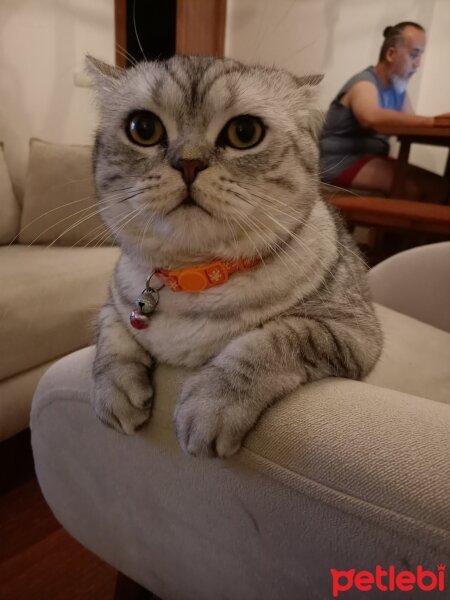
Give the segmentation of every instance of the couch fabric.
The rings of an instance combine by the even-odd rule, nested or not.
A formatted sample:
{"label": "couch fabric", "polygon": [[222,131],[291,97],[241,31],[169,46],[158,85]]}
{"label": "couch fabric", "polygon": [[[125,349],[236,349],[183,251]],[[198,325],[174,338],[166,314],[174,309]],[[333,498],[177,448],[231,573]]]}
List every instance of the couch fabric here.
{"label": "couch fabric", "polygon": [[[0,243],[15,242],[8,245],[0,245],[0,440],[5,439],[28,427],[32,397],[38,380],[53,361],[94,341],[94,323],[97,312],[106,297],[107,285],[118,256],[118,249],[114,247],[85,247],[89,241],[96,243],[103,239],[106,230],[98,215],[85,220],[79,227],[73,226],[80,217],[94,214],[92,173],[89,146],[67,146],[32,140],[30,146],[30,154],[22,213],[13,196],[8,174],[0,152]],[[22,229],[17,236],[20,216]]]}
{"label": "couch fabric", "polygon": [[7,244],[13,241],[19,230],[20,212],[20,207],[14,195],[9,173],[6,166],[2,144],[0,142],[0,244]]}
{"label": "couch fabric", "polygon": [[[403,570],[420,565],[435,570],[438,563],[450,563],[450,408],[448,362],[439,359],[450,354],[450,334],[383,307],[377,307],[387,341],[379,364],[366,383],[331,378],[306,386],[270,408],[247,437],[242,450],[229,460],[198,459],[184,455],[178,447],[171,421],[176,392],[186,372],[164,367],[157,368],[155,404],[151,422],[133,437],[123,436],[98,422],[89,405],[93,348],[84,349],[55,364],[42,379],[34,399],[32,415],[32,441],[38,478],[47,501],[62,524],[79,541],[115,567],[166,600],[209,600],[216,597],[237,600],[320,600],[331,598],[330,569],[372,569],[379,564]],[[344,598],[362,600],[361,592],[348,591]],[[421,370],[421,377],[410,379],[414,369]],[[410,591],[409,600],[424,596]],[[367,598],[386,597],[374,591]],[[425,597],[436,600],[442,596],[430,593]]]}
{"label": "couch fabric", "polygon": [[0,350],[2,357],[0,364],[0,439],[4,439],[28,426],[31,403],[34,388],[30,389],[33,381],[35,386],[42,371],[36,369],[62,356],[87,345],[95,340],[95,321],[99,308],[107,294],[107,285],[118,256],[118,248],[69,248],[22,245],[18,244],[0,248],[0,280],[3,288],[0,297]]}
{"label": "couch fabric", "polygon": [[426,250],[422,247],[413,248],[392,256],[370,270],[370,283],[373,296],[379,303],[441,329],[450,333],[450,242],[442,242],[427,245]]}
{"label": "couch fabric", "polygon": [[21,217],[19,242],[23,244],[55,244],[65,246],[84,246],[111,243],[111,239],[106,228],[100,219],[95,202],[95,192],[92,171],[92,146],[58,144],[32,139],[30,143],[30,152],[24,192],[23,207]]}

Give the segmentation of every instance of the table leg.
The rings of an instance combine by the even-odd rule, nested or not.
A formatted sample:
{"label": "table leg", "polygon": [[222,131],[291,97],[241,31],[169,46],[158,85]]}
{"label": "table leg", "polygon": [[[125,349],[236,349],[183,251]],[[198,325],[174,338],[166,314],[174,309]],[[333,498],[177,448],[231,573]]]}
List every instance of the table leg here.
{"label": "table leg", "polygon": [[411,142],[407,140],[400,140],[400,149],[395,171],[393,183],[389,192],[389,197],[393,197],[402,198],[404,195],[403,189],[404,189],[403,183],[405,179],[406,175],[409,157]]}

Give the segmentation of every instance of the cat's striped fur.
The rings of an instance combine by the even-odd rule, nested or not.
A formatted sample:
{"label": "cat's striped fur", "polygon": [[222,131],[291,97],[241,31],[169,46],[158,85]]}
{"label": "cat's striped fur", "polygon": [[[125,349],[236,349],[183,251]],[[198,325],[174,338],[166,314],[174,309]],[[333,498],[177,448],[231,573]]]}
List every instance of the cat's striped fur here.
{"label": "cat's striped fur", "polygon": [[[317,77],[300,79],[287,72],[225,60],[196,57],[176,57],[161,63],[143,63],[127,71],[119,71],[91,59],[88,65],[97,89],[102,116],[94,156],[96,182],[102,215],[123,249],[111,286],[109,299],[101,311],[94,372],[96,390],[93,404],[100,419],[128,434],[145,423],[151,414],[152,392],[149,374],[156,363],[164,362],[197,369],[183,384],[173,420],[181,447],[191,454],[231,455],[239,449],[243,438],[268,406],[303,384],[332,375],[360,379],[372,369],[381,351],[381,334],[367,290],[364,265],[339,218],[320,197],[316,135],[321,120],[315,106]],[[208,262],[216,258],[260,257],[263,261],[251,270],[233,275],[226,284],[197,294],[161,289],[159,305],[147,330],[135,331],[129,324],[129,313],[149,274],[156,268],[178,268]],[[242,114],[258,117],[265,126],[265,137],[251,149],[236,149],[218,143],[220,133],[230,119]],[[165,141],[149,148],[133,144],[123,131],[129,114],[136,110],[148,110],[158,115],[167,133]],[[175,163],[179,159],[199,159],[207,166],[196,177],[190,192],[199,205],[182,205],[187,187]]]}

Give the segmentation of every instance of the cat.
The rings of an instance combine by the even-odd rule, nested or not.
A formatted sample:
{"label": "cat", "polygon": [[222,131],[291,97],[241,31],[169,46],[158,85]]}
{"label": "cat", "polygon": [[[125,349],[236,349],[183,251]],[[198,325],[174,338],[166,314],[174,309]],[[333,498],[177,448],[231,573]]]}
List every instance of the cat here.
{"label": "cat", "polygon": [[[143,62],[125,71],[88,56],[87,65],[101,112],[93,156],[95,179],[101,214],[122,249],[107,301],[101,310],[94,366],[94,409],[100,420],[124,433],[131,434],[150,419],[153,396],[150,375],[156,364],[164,363],[196,369],[182,384],[174,414],[174,426],[181,449],[192,455],[228,457],[239,451],[243,439],[266,408],[306,383],[330,376],[360,379],[368,374],[381,354],[382,334],[369,296],[364,263],[340,218],[320,195],[317,139],[322,120],[317,105],[318,76],[300,78],[289,72],[228,59],[176,56],[162,62]],[[212,286],[200,291],[174,291],[183,277],[192,284],[192,268],[196,284]],[[235,273],[225,273],[234,260],[240,267]],[[144,295],[152,303],[147,314]],[[211,273],[224,282],[216,286]],[[178,270],[178,280],[166,272]]]}

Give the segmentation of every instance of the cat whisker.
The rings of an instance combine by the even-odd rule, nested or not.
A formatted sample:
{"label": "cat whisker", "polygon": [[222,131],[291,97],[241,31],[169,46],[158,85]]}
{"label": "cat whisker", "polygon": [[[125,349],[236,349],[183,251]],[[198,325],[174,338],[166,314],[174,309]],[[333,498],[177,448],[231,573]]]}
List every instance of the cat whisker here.
{"label": "cat whisker", "polygon": [[148,61],[144,51],[138,34],[136,22],[136,0],[133,0],[133,20],[134,30],[139,47],[145,60]]}
{"label": "cat whisker", "polygon": [[[93,204],[67,216],[52,224],[39,233],[30,243],[29,246],[37,242],[41,236],[53,228],[81,213],[86,213],[89,211],[93,211],[88,215],[84,214],[73,223],[72,223],[49,245],[52,246],[63,236],[87,220],[96,216],[105,211],[109,209],[109,202],[104,199]],[[44,215],[42,215],[34,220],[36,221]],[[103,207],[99,207],[98,204],[103,204]],[[47,211],[47,214],[54,211]]]}
{"label": "cat whisker", "polygon": [[[289,233],[290,232],[292,236],[299,244],[303,248],[305,252],[309,254],[310,252],[308,248],[304,243],[302,239],[283,225],[271,215],[265,211],[265,215],[273,222],[284,230]],[[326,273],[330,274],[332,279],[334,279],[335,275],[332,271],[330,266],[325,265],[321,259],[319,259]],[[272,210],[274,209],[286,216],[291,216],[291,213],[288,214],[273,206],[273,204],[268,204]],[[336,240],[332,240],[323,232],[313,228],[313,230],[323,237],[327,237],[332,241],[336,242]],[[309,226],[310,224],[303,219],[298,222],[303,226]],[[359,279],[355,278],[355,283],[359,286],[358,280]],[[251,203],[250,199],[246,199],[247,201]],[[254,204],[255,208],[258,208],[256,204]],[[327,284],[325,287],[329,289]],[[287,208],[292,209],[292,206]],[[264,200],[261,196],[260,199]],[[261,209],[261,206],[258,207]]]}
{"label": "cat whisker", "polygon": [[138,63],[137,59],[127,50],[117,42],[116,43],[116,51],[124,58],[133,66],[136,66]]}
{"label": "cat whisker", "polygon": [[322,187],[331,188],[334,190],[339,190],[337,191],[343,192],[347,195],[351,195],[359,198],[363,197],[362,195],[354,191],[349,188],[345,188],[329,183],[321,182]]}
{"label": "cat whisker", "polygon": [[[276,25],[271,26],[271,33],[272,37],[279,27],[285,20],[288,15],[293,8],[296,3],[296,0],[293,0],[289,7],[288,8],[283,14],[279,20],[274,24]],[[267,36],[264,35],[261,39],[256,47],[253,51],[252,56],[252,61],[260,48],[262,44],[266,39]]]}
{"label": "cat whisker", "polygon": [[128,196],[124,198],[121,198],[118,202],[120,203],[125,202],[131,199],[148,191],[153,188],[147,186],[146,188],[139,190]]}
{"label": "cat whisker", "polygon": [[137,244],[143,249],[145,239],[147,232],[150,227],[155,221],[155,216],[153,215],[148,215],[145,221],[140,238],[140,243]]}
{"label": "cat whisker", "polygon": [[232,220],[242,231],[248,239],[251,245],[255,250],[256,253],[260,259],[264,267],[266,264],[262,255],[259,249],[251,238],[246,230],[242,225],[242,224],[237,218],[232,215],[230,215],[230,216]]}
{"label": "cat whisker", "polygon": [[[100,245],[110,237],[111,237],[111,232],[107,231],[105,236],[105,227],[103,223],[94,228],[79,239],[71,246],[72,248],[77,247],[84,247],[91,246],[96,247]],[[99,231],[99,233],[91,239],[89,239],[85,244],[81,244],[81,242],[92,235],[95,231]],[[96,241],[97,238],[101,238],[102,241],[99,245]]]}
{"label": "cat whisker", "polygon": [[110,228],[117,242],[118,240],[118,234],[131,222],[136,218],[142,214],[146,209],[145,205],[144,207],[139,207],[132,210],[131,213],[132,214],[128,213],[120,218],[116,223],[110,224]]}
{"label": "cat whisker", "polygon": [[[244,188],[253,195],[264,201],[268,201],[271,207],[274,203],[280,205],[289,210],[289,214],[297,215],[303,218],[303,224],[312,229],[317,233],[324,236],[327,239],[334,242],[334,239],[332,239],[324,232],[320,231],[313,227],[310,223],[305,221],[302,215],[298,210],[282,201],[278,198],[264,194],[260,192],[256,192],[248,188]],[[338,239],[336,243],[346,252],[349,251],[353,254],[353,256],[359,260],[361,260],[360,255],[354,252],[349,249],[341,242]]]}
{"label": "cat whisker", "polygon": [[[14,244],[20,236],[24,232],[30,227],[37,222],[52,213],[63,209],[75,204],[91,199],[94,200],[92,204],[66,216],[39,233],[30,243],[31,244],[35,243],[42,235],[54,227],[60,224],[66,220],[71,219],[75,216],[88,210],[95,209],[99,212],[103,210],[99,205],[105,205],[104,210],[110,201],[122,196],[114,194],[116,195],[111,195],[106,199],[98,199],[95,195],[90,195],[58,206],[48,210],[45,212],[39,215],[22,228],[20,230],[8,245]],[[123,188],[123,190],[131,189],[133,188]]]}
{"label": "cat whisker", "polygon": [[[298,264],[295,261],[280,244],[276,244],[281,252],[290,260],[291,266],[287,268],[288,272],[291,267],[295,272],[298,268]],[[295,241],[297,241],[305,253],[310,255],[311,257],[313,256],[308,247],[299,239]],[[251,221],[249,218],[249,222],[253,227],[255,219],[263,228],[264,225],[257,217],[253,216]],[[273,231],[266,226],[267,230],[273,235]],[[311,281],[310,277],[307,277],[308,280]],[[322,263],[322,260],[319,259],[319,262]],[[322,265],[324,269],[327,266]],[[295,236],[291,236],[294,238],[295,240]],[[301,259],[300,255],[299,257],[300,261]]]}
{"label": "cat whisker", "polygon": [[100,212],[106,209],[108,207],[98,208],[95,204],[84,208],[61,219],[52,224],[41,231],[40,231],[28,245],[29,246],[35,243],[46,233],[66,221],[73,219],[74,216],[83,213],[80,219],[79,219],[73,224],[71,223],[68,228],[63,231],[57,239],[61,237],[68,231],[69,231],[80,222],[84,221],[85,213],[92,211],[88,218],[92,218]]}
{"label": "cat whisker", "polygon": [[[135,186],[132,185],[120,188],[113,188],[106,190],[103,191],[103,195],[104,194],[106,198],[109,198],[110,194],[116,194],[121,192],[136,191]],[[158,186],[158,184],[152,185],[150,185],[146,184],[140,188],[140,191],[143,191],[153,189]]]}
{"label": "cat whisker", "polygon": [[[21,234],[38,221],[48,215],[54,212],[62,209],[74,204],[85,201],[90,198],[94,199],[94,196],[87,196],[58,206],[43,213],[39,215],[22,228],[20,230],[9,244],[10,245],[15,243]],[[65,218],[70,218],[82,211],[78,211],[74,213]],[[84,208],[80,210],[85,210],[88,208],[92,208],[96,204],[94,203],[90,206]],[[97,201],[98,204],[105,201]]]}
{"label": "cat whisker", "polygon": [[[261,231],[261,237],[265,243],[266,248],[270,248],[272,254],[280,260],[284,266],[287,272],[296,272],[298,269],[298,263],[296,263],[293,257],[280,245],[268,239],[264,237],[264,224],[254,216],[251,221],[246,215],[244,218],[253,230],[255,226],[255,219],[260,224],[259,231]],[[306,278],[313,286],[315,282],[306,274]],[[304,246],[302,246],[305,252],[310,254],[308,248]],[[273,231],[266,226],[268,233],[273,235]],[[332,318],[331,312],[327,309],[328,315]],[[304,304],[304,300],[300,299],[300,303]],[[298,259],[302,260],[301,255]]]}
{"label": "cat whisker", "polygon": [[[85,222],[97,216],[99,211],[95,208],[91,213],[80,218],[62,231],[51,243],[47,245],[47,248],[54,246],[62,237],[74,229],[75,229]],[[44,233],[48,230],[55,226],[53,225],[39,234],[38,238]]]}
{"label": "cat whisker", "polygon": [[[255,219],[251,220],[250,218],[245,215],[239,215],[239,218],[246,222],[254,232],[264,243],[264,247],[269,249],[270,253],[273,254],[278,255],[278,251],[281,251],[291,262],[293,266],[297,266],[295,262],[276,241],[271,240],[270,236],[264,235],[266,233],[274,233],[270,231],[265,232],[263,228],[263,224],[257,218],[258,224],[255,223]],[[287,271],[289,271],[291,267],[280,257]],[[256,226],[257,231],[254,230]]]}

